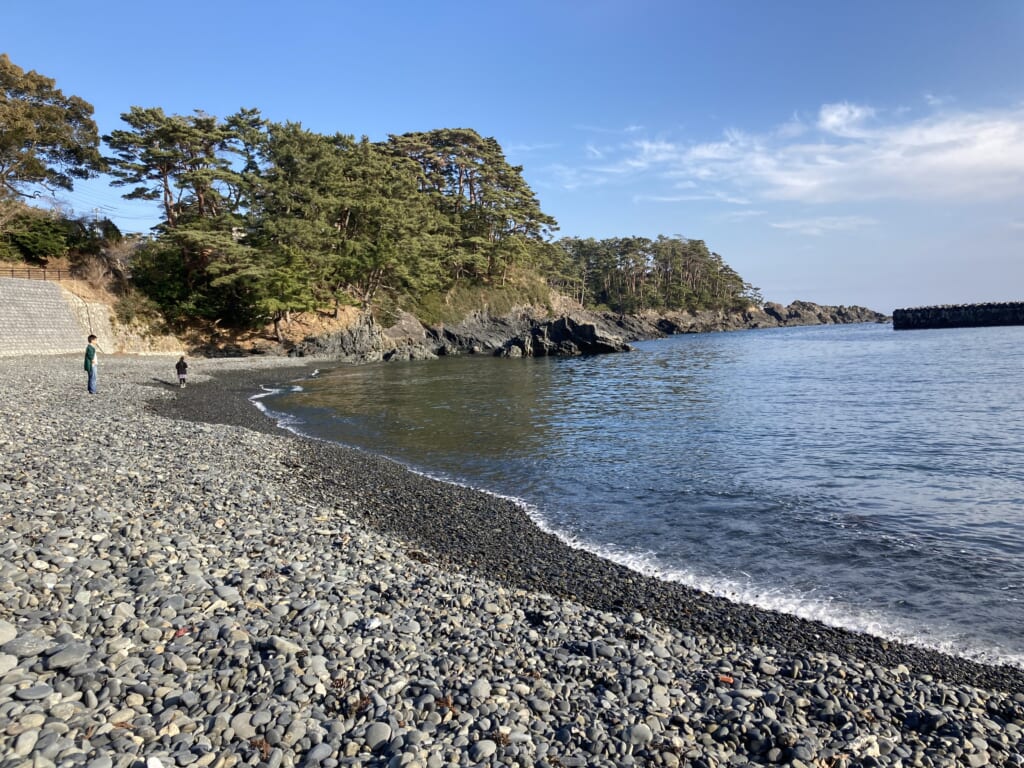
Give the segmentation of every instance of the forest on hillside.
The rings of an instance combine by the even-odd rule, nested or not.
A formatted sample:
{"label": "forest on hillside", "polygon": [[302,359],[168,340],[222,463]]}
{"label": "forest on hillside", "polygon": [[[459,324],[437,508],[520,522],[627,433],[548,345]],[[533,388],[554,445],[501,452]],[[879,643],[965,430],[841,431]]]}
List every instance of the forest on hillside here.
{"label": "forest on hillside", "polygon": [[[498,141],[465,127],[391,135],[380,143],[342,133],[327,135],[307,130],[298,122],[272,123],[252,108],[221,118],[197,111],[189,115],[167,114],[159,107],[132,107],[121,115],[122,126],[101,137],[90,104],[79,96],[65,96],[52,79],[20,68],[0,53],[0,260],[45,264],[49,259],[68,257],[78,269],[107,272],[117,280],[127,311],[157,310],[173,324],[207,320],[240,327],[280,321],[293,312],[356,305],[367,311],[422,308],[465,287],[498,286],[512,290],[541,282],[590,306],[621,312],[739,307],[761,302],[759,294],[702,241],[682,237],[554,238],[557,226],[524,179],[522,166],[510,166]],[[125,198],[151,201],[160,210],[160,223],[148,235],[125,238],[111,222],[33,206],[40,191],[72,190],[75,180],[106,174]]]}

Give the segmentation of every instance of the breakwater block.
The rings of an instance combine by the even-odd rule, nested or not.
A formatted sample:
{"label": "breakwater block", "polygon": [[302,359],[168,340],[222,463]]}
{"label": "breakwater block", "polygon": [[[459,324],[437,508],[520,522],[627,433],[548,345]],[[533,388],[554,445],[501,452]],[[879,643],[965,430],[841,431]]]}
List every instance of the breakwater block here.
{"label": "breakwater block", "polygon": [[1024,325],[1024,302],[1007,302],[959,305],[949,305],[899,309],[893,311],[893,330],[904,330],[1015,325]]}

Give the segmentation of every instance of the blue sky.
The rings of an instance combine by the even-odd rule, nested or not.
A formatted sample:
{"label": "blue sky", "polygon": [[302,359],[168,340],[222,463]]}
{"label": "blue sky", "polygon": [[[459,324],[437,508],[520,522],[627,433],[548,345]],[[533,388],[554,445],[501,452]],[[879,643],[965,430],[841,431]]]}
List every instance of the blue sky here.
{"label": "blue sky", "polygon": [[[272,121],[292,120],[323,133],[343,132],[382,141],[389,134],[464,126],[496,138],[560,226],[558,234],[591,237],[679,235],[703,240],[771,300],[865,305],[878,310],[937,303],[1024,300],[1024,4],[1021,0],[839,1],[684,0],[472,2],[253,2],[185,0],[170,4],[56,0],[43,6],[12,2],[4,11],[0,46],[18,66],[53,77],[62,90],[93,103],[101,133],[123,127],[119,115],[134,105],[223,116],[254,106]],[[60,197],[79,214],[100,210],[127,231],[144,231],[156,221],[156,205],[128,204],[103,180],[93,180]]]}

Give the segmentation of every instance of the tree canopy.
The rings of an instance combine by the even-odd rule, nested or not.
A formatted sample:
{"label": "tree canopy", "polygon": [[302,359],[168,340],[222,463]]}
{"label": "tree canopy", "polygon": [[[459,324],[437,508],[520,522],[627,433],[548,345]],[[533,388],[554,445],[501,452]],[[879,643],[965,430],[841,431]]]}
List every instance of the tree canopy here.
{"label": "tree canopy", "polygon": [[99,148],[98,130],[93,118],[93,106],[77,96],[65,96],[52,79],[33,71],[26,72],[11,62],[7,54],[0,54],[0,199],[29,195],[33,185],[71,190],[75,179],[83,179],[94,175],[104,167]]}
{"label": "tree canopy", "polygon": [[570,266],[561,267],[563,287],[584,304],[605,306],[617,312],[632,313],[650,309],[669,310],[732,309],[762,303],[758,289],[747,283],[716,253],[710,251],[702,240],[661,236],[654,240],[642,237],[627,237],[602,240],[569,238],[559,241]]}
{"label": "tree canopy", "polygon": [[129,265],[137,287],[160,305],[169,320],[205,319],[239,325],[271,321],[277,326],[295,310],[412,305],[430,295],[449,296],[469,286],[503,287],[511,276],[536,275],[585,304],[623,312],[663,309],[731,308],[761,300],[757,292],[700,240],[678,237],[553,240],[558,222],[544,211],[519,166],[510,165],[498,141],[465,127],[391,135],[379,143],[342,133],[322,134],[304,128],[299,122],[269,122],[255,109],[243,109],[223,119],[198,110],[188,115],[167,114],[159,107],[133,106],[120,116],[124,125],[103,137],[110,154],[102,158],[91,106],[78,97],[65,97],[50,78],[22,70],[0,54],[0,243],[5,257],[58,252],[79,229],[32,217],[11,202],[38,184],[71,189],[72,181],[106,169],[125,197],[158,204],[162,219]]}

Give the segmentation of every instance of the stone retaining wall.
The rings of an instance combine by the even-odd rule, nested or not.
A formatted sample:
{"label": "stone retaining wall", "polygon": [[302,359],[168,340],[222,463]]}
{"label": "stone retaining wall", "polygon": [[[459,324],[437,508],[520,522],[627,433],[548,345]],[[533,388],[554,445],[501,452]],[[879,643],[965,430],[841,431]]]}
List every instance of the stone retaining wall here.
{"label": "stone retaining wall", "polygon": [[101,353],[154,354],[161,355],[185,353],[185,344],[171,334],[155,334],[143,324],[122,324],[115,321],[111,307],[102,302],[86,301],[57,282],[34,279],[9,278],[0,276],[0,357],[23,355],[53,355],[84,351],[88,334],[94,334]]}
{"label": "stone retaining wall", "polygon": [[101,349],[113,351],[114,346],[109,319],[102,306],[86,303],[54,282],[9,278],[0,278],[0,356],[65,354],[84,350],[89,332],[97,335]]}
{"label": "stone retaining wall", "polygon": [[951,305],[924,307],[893,310],[893,326],[895,330],[925,329],[1009,325],[1024,325],[1024,302],[1009,302],[962,305]]}

